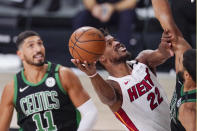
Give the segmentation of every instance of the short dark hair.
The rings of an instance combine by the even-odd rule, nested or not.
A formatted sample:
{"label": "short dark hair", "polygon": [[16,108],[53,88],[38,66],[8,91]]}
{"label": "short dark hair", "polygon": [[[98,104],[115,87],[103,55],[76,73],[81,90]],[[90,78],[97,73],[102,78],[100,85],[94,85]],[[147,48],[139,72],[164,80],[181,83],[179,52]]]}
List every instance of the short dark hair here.
{"label": "short dark hair", "polygon": [[[108,32],[107,28],[103,29],[105,28],[99,28],[99,29],[104,36],[110,35],[109,30]],[[105,69],[104,65],[99,61],[97,61],[96,65],[97,69]]]}
{"label": "short dark hair", "polygon": [[103,29],[105,28],[99,28],[99,29],[104,36],[110,35],[110,34],[107,28]]}
{"label": "short dark hair", "polygon": [[26,38],[33,36],[39,36],[40,38],[40,36],[37,32],[29,30],[27,31],[21,32],[17,37],[16,43],[16,47],[19,49],[20,46]]}
{"label": "short dark hair", "polygon": [[183,55],[183,66],[188,72],[191,76],[194,81],[196,82],[196,49],[190,49],[186,51],[185,51]]}

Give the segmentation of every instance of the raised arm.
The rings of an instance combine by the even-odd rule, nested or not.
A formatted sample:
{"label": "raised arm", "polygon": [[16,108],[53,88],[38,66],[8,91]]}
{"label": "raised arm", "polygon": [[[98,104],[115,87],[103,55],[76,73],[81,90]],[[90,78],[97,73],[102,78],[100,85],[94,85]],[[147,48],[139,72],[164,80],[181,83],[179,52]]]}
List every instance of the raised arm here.
{"label": "raised arm", "polygon": [[170,38],[170,36],[165,34],[165,33],[162,34],[161,43],[159,45],[158,49],[154,50],[145,50],[139,53],[139,54],[136,58],[136,60],[147,65],[154,73],[156,66],[157,66],[165,62],[166,60],[174,55],[172,50],[171,47],[171,43],[169,43],[171,36]]}
{"label": "raised arm", "polygon": [[14,95],[14,83],[12,80],[12,82],[6,85],[4,89],[3,93],[1,97],[0,108],[0,131],[8,131],[9,127],[10,127],[10,123],[12,118],[14,107],[13,101]]}
{"label": "raised arm", "polygon": [[172,14],[171,9],[169,5],[168,0],[152,0],[152,3],[154,11],[156,17],[159,21],[161,25],[164,30],[169,30],[171,34],[172,32],[173,37],[173,41],[176,42],[177,38],[177,36],[182,36],[182,34],[178,28],[177,27],[174,21]]}
{"label": "raised arm", "polygon": [[[179,72],[181,69],[182,61],[181,61],[182,59],[181,58],[183,54],[186,50],[191,49],[191,47],[187,41],[182,37],[176,37],[178,38],[176,44],[172,44],[172,49],[175,55],[175,66],[176,72]],[[173,41],[173,38],[171,33],[167,31],[166,31],[162,34],[169,39],[167,40],[169,41]]]}
{"label": "raised arm", "polygon": [[179,72],[181,69],[180,64],[181,66],[182,60],[181,62],[182,59],[181,58],[183,54],[186,50],[191,49],[191,47],[185,39],[180,37],[178,40],[176,45],[173,45],[173,49],[175,54],[175,66],[176,72]]}
{"label": "raised arm", "polygon": [[95,64],[97,63],[90,64],[86,64],[88,63],[86,62],[85,61],[83,65],[79,60],[73,59],[72,60],[72,61],[75,65],[77,67],[82,71],[86,73],[90,78],[94,88],[101,101],[105,104],[111,107],[112,107],[118,103],[119,99],[118,100],[119,96],[120,93],[118,93],[119,85],[117,83],[110,81],[106,81],[96,72],[96,68]]}
{"label": "raised arm", "polygon": [[176,25],[172,16],[171,10],[169,5],[168,0],[152,0],[152,3],[154,10],[156,18],[158,19],[161,25],[164,30],[168,30],[169,32],[170,38],[171,36],[172,47],[175,54],[175,65],[176,71],[177,73],[180,69],[179,68],[180,62],[180,58],[185,51],[191,48],[187,41],[185,41],[182,35],[182,34]]}
{"label": "raised arm", "polygon": [[64,67],[60,67],[60,71],[59,69],[60,75],[60,80],[62,84],[63,87],[68,94],[71,100],[77,109],[78,109],[82,116],[82,118],[79,125],[78,131],[88,131],[92,130],[93,127],[97,119],[97,110],[93,102],[90,98],[86,91],[83,88],[80,82],[80,81],[76,75],[69,69]]}

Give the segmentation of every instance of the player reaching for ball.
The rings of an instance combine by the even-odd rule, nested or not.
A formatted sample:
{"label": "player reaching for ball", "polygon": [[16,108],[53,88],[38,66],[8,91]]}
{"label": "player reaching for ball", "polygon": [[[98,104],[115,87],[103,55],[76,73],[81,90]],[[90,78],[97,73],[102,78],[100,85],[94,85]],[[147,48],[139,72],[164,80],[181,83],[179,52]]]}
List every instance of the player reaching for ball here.
{"label": "player reaching for ball", "polygon": [[135,60],[131,61],[126,61],[130,59],[130,53],[126,50],[125,46],[118,41],[111,35],[106,32],[103,32],[106,42],[106,48],[103,55],[98,60],[101,65],[108,71],[109,75],[108,80],[104,80],[96,71],[96,64],[95,62],[91,64],[86,62],[82,62],[77,59],[72,59],[72,61],[79,69],[87,74],[90,78],[96,92],[103,103],[109,106],[110,109],[129,131],[170,131],[170,114],[168,101],[166,96],[164,90],[159,83],[156,77],[155,70],[156,66],[160,65],[173,55],[170,49],[170,43],[167,43],[169,37],[162,37],[161,42],[158,49],[154,50],[145,50],[140,53]]}
{"label": "player reaching for ball", "polygon": [[25,31],[18,35],[16,44],[18,49],[17,54],[22,61],[24,69],[15,75],[13,80],[5,86],[2,96],[0,106],[0,131],[8,131],[13,112],[14,108],[15,108],[18,114],[18,125],[20,126],[20,130],[27,131],[90,131],[95,123],[97,115],[97,110],[92,101],[87,93],[83,88],[79,80],[75,74],[68,68],[60,65],[49,62],[45,62],[45,50],[42,39],[36,32],[30,31]]}

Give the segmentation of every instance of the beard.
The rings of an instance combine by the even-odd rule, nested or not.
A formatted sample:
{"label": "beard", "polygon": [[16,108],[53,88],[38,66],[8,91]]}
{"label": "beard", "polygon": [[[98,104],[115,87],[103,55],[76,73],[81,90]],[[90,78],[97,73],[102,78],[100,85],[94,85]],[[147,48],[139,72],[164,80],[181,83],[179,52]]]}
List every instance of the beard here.
{"label": "beard", "polygon": [[120,58],[116,58],[110,61],[114,62],[112,63],[118,64],[123,63],[129,60],[131,60],[131,53],[127,51],[126,55],[119,57]]}
{"label": "beard", "polygon": [[184,73],[181,71],[179,71],[177,75],[178,75],[178,78],[180,82],[184,83],[185,80],[183,76]]}
{"label": "beard", "polygon": [[[43,66],[45,62],[45,59],[41,61],[35,62],[34,62],[31,60],[26,56],[24,56],[26,63],[31,64],[29,65],[39,66]],[[38,54],[42,54],[42,55],[44,54],[40,53]]]}

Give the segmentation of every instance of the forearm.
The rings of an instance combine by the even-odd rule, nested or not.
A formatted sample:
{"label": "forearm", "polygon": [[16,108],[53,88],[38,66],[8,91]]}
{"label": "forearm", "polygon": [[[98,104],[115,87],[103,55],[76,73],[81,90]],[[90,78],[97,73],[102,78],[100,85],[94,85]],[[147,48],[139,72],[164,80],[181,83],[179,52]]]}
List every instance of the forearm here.
{"label": "forearm", "polygon": [[147,65],[149,68],[154,68],[159,65],[165,62],[169,57],[170,56],[168,56],[163,53],[158,49],[154,50],[145,50],[139,53],[139,54],[136,58],[136,60]]}
{"label": "forearm", "polygon": [[122,0],[119,2],[114,4],[114,9],[117,11],[122,11],[128,9],[135,8],[136,4],[136,0]]}
{"label": "forearm", "polygon": [[159,21],[163,29],[168,30],[172,33],[173,33],[174,36],[182,36],[181,32],[180,32],[175,23],[172,15],[171,9],[169,5],[168,0],[152,0],[152,3],[154,11],[156,17]]}
{"label": "forearm", "polygon": [[5,125],[5,122],[1,122],[5,120],[0,120],[0,125],[1,123],[0,130],[1,131],[8,131],[9,129],[9,124],[6,123]]}
{"label": "forearm", "polygon": [[95,76],[96,77],[91,78],[91,81],[93,85],[96,92],[100,99],[104,104],[111,105],[116,101],[116,96],[114,88],[109,85],[99,74]]}
{"label": "forearm", "polygon": [[169,57],[169,55],[167,55],[164,53],[162,53],[162,51],[158,49],[155,50],[151,53],[147,59],[147,62],[149,66],[154,67],[159,66],[159,65],[164,63]]}
{"label": "forearm", "polygon": [[180,60],[183,54],[186,50],[191,49],[191,47],[184,38],[180,37],[178,37],[178,41],[177,44],[173,44],[173,49],[175,56],[175,66],[176,72],[178,72],[182,70],[180,67],[181,61]]}
{"label": "forearm", "polygon": [[174,44],[172,45],[174,53],[176,54],[174,55],[181,55],[182,54],[187,50],[192,48],[188,42],[182,37],[178,37],[177,44]]}
{"label": "forearm", "polygon": [[91,11],[96,4],[97,4],[96,1],[97,0],[83,0],[84,5],[86,8],[87,9]]}

